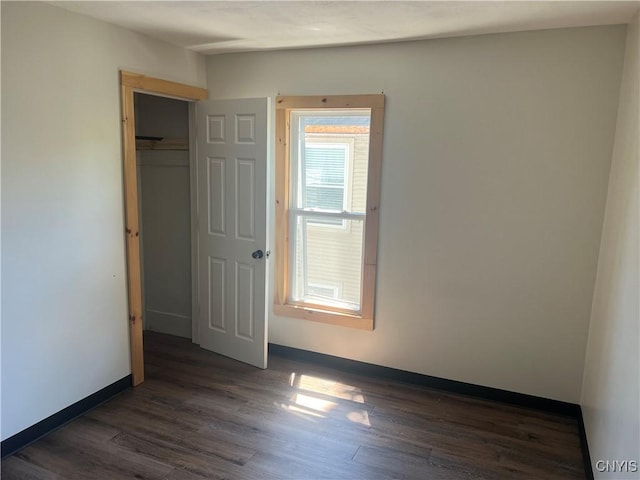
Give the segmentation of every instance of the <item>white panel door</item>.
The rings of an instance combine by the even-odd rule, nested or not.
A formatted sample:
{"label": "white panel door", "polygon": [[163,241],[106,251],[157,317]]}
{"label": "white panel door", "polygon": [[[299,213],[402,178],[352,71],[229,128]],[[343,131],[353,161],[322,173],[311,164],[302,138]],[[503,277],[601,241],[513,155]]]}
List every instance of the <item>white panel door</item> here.
{"label": "white panel door", "polygon": [[261,368],[267,367],[266,251],[267,245],[266,217],[267,213],[267,123],[268,98],[252,99],[202,101],[197,103],[198,189],[198,290],[200,341],[201,347]]}

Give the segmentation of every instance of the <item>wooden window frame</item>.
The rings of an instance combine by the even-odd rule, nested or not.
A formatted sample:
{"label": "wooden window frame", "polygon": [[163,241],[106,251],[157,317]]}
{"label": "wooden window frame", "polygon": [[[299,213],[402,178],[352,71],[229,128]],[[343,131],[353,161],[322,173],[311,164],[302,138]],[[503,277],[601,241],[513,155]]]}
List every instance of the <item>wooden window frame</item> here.
{"label": "wooden window frame", "polygon": [[[384,108],[385,98],[383,94],[368,95],[324,96],[277,96],[276,101],[276,137],[275,220],[276,224],[275,259],[274,313],[279,315],[366,330],[374,330],[374,316],[377,260],[377,243],[379,216],[380,177],[381,169]],[[292,304],[287,303],[287,294],[289,287],[289,222],[290,150],[289,146],[290,130],[290,114],[292,110],[301,109],[310,110],[345,109],[364,108],[371,110],[366,208],[363,257],[361,310],[358,315],[350,313],[343,309]]]}

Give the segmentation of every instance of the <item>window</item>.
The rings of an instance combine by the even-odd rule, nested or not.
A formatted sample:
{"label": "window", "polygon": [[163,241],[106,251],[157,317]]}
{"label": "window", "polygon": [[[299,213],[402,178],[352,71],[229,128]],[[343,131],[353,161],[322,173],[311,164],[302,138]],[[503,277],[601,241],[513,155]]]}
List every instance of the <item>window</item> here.
{"label": "window", "polygon": [[276,169],[276,274],[275,309],[277,314],[371,330],[373,326],[377,243],[378,206],[384,100],[383,94],[333,97],[278,97],[276,115],[277,156]]}

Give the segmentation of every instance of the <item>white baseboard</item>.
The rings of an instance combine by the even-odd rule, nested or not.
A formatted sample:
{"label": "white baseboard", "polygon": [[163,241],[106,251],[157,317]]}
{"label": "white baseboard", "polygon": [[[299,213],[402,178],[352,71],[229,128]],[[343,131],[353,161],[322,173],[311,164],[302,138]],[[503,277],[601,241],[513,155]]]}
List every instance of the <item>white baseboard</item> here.
{"label": "white baseboard", "polygon": [[192,321],[190,316],[183,315],[147,309],[146,312],[146,317],[145,328],[152,331],[192,339]]}

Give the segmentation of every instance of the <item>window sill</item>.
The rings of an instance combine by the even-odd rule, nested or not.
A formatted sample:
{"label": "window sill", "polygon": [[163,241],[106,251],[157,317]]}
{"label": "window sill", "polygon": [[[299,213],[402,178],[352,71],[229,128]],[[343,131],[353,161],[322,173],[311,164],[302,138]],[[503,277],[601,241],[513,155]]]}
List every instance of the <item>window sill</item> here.
{"label": "window sill", "polygon": [[364,317],[357,315],[353,315],[325,310],[311,309],[313,308],[284,304],[286,305],[274,304],[274,313],[278,315],[313,321],[323,323],[369,331],[373,331],[373,319]]}

